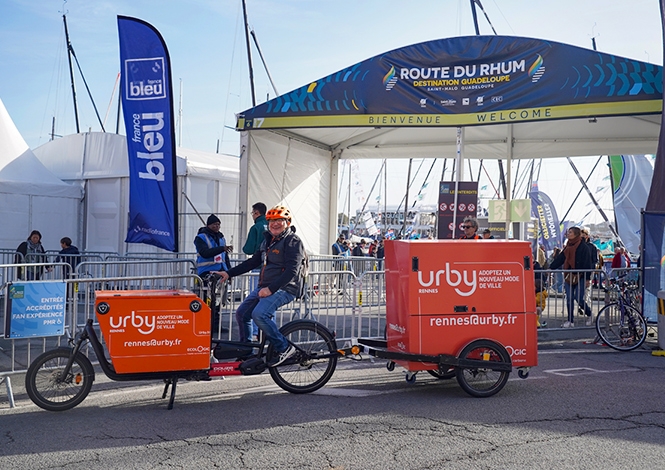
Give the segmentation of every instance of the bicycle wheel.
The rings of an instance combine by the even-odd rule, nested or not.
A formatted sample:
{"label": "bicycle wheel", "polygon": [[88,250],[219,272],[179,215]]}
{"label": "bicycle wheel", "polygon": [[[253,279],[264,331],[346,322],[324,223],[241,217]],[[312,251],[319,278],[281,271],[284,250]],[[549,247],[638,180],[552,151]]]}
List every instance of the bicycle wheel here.
{"label": "bicycle wheel", "polygon": [[646,321],[636,309],[627,305],[623,305],[623,316],[621,310],[622,308],[619,303],[612,303],[602,308],[599,312],[596,318],[596,329],[599,336],[605,344],[616,350],[623,351],[629,351],[637,348],[644,343],[647,333],[647,328]]}
{"label": "bicycle wheel", "polygon": [[[277,385],[288,392],[299,394],[312,392],[319,389],[327,383],[335,371],[337,360],[337,345],[332,333],[322,325],[316,322],[304,320],[299,320],[288,323],[279,330],[286,337],[289,342],[297,347],[298,351],[294,356],[280,365],[269,369],[270,374]],[[270,346],[267,355],[271,358],[272,346]]]}
{"label": "bicycle wheel", "polygon": [[38,406],[49,411],[62,411],[70,409],[81,403],[89,393],[94,379],[94,369],[89,359],[81,353],[76,354],[70,371],[66,375],[62,374],[71,354],[71,349],[62,348],[48,351],[37,357],[31,364],[28,369],[25,380],[26,390],[31,400]]}
{"label": "bicycle wheel", "polygon": [[[489,397],[499,392],[505,385],[508,380],[510,372],[493,370],[490,368],[468,368],[458,367],[455,369],[458,382],[462,389],[474,397]],[[493,341],[487,340],[476,340],[465,347],[460,354],[459,358],[464,359],[483,360],[481,361],[511,363],[510,356],[504,347]]]}

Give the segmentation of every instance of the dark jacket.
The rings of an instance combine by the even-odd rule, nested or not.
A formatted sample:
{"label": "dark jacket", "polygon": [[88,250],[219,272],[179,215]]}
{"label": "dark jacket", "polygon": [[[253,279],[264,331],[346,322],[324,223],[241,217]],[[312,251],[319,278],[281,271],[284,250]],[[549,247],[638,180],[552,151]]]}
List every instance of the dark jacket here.
{"label": "dark jacket", "polygon": [[[24,241],[18,246],[16,251],[23,255],[23,259],[17,256],[15,258],[15,264],[24,263],[43,263],[47,262],[47,258],[45,254],[45,251],[40,242],[37,248],[37,252],[42,254],[31,253],[28,257],[28,241]],[[44,266],[25,267],[28,274],[31,274],[30,278],[33,280],[40,280],[44,270]],[[23,279],[24,272],[24,268],[17,268],[17,275],[18,279]]]}
{"label": "dark jacket", "polygon": [[263,234],[268,230],[268,224],[265,215],[261,215],[254,221],[254,225],[250,228],[246,242],[242,249],[245,254],[252,255],[258,250],[259,250],[264,238]]}
{"label": "dark jacket", "polygon": [[[80,262],[80,256],[58,256],[56,259],[56,263],[61,261],[67,263],[71,266],[72,273],[74,272],[75,268]],[[71,245],[63,249],[59,253],[59,255],[79,255],[80,253],[79,249],[75,245]]]}
{"label": "dark jacket", "polygon": [[[575,269],[586,270],[596,268],[592,263],[590,250],[587,244],[582,241],[581,240],[575,253]],[[563,266],[565,259],[565,251],[569,248],[567,244],[563,249],[560,254],[555,257],[549,267],[551,269],[557,269]],[[590,278],[592,273],[586,273],[585,277]]]}
{"label": "dark jacket", "polygon": [[[214,232],[206,226],[200,228],[197,235],[194,240],[195,247],[198,254],[197,261],[197,271],[199,275],[209,271],[216,271],[226,269],[230,266],[230,260],[227,252],[228,248],[224,236],[221,232]],[[225,266],[221,263],[214,263],[214,257],[222,253],[223,262]],[[212,247],[209,247],[206,238],[212,240]]]}
{"label": "dark jacket", "polygon": [[273,237],[269,231],[264,233],[264,240],[259,250],[249,259],[227,271],[231,278],[248,272],[263,265],[259,279],[259,288],[268,287],[273,294],[281,289],[294,295],[300,294],[302,280],[298,276],[305,254],[304,246],[301,240],[294,232],[294,227],[289,227],[277,237]]}

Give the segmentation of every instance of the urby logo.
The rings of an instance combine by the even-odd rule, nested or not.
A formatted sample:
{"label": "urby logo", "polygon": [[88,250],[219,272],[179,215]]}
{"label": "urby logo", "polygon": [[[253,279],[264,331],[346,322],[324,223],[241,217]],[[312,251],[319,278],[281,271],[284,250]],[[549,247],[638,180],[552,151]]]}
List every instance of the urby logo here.
{"label": "urby logo", "polygon": [[[446,262],[445,270],[429,271],[428,277],[428,281],[423,280],[423,271],[418,271],[418,281],[421,286],[425,287],[429,287],[433,285],[438,288],[441,284],[441,277],[445,274],[444,278],[446,283],[453,288],[458,295],[466,297],[472,295],[475,291],[477,287],[477,274],[475,270],[463,270],[463,272],[450,268],[450,263]],[[465,291],[457,287],[463,284],[471,289]]]}
{"label": "urby logo", "polygon": [[166,78],[163,56],[156,58],[130,59],[125,61],[125,91],[127,100],[143,100],[166,99]]}
{"label": "urby logo", "polygon": [[537,82],[542,76],[545,72],[545,67],[543,64],[544,62],[542,56],[538,54],[537,58],[534,62],[529,68],[528,73],[531,78],[533,83]]}
{"label": "urby logo", "polygon": [[386,91],[391,91],[398,79],[396,75],[396,71],[393,65],[388,72],[383,78],[383,83],[385,87]]}
{"label": "urby logo", "polygon": [[131,314],[118,318],[110,317],[109,321],[111,328],[117,329],[118,328],[127,328],[128,323],[137,329],[139,333],[146,335],[151,333],[154,331],[156,322],[155,316],[148,316],[136,315],[134,310]]}

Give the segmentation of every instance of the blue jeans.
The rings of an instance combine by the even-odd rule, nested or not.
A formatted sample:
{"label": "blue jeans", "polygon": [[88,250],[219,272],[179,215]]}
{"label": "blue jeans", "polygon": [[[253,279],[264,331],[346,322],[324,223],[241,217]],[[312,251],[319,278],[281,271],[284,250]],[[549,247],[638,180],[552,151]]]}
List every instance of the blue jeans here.
{"label": "blue jeans", "polygon": [[280,289],[269,297],[261,298],[258,295],[260,288],[255,288],[245,299],[240,305],[236,312],[236,319],[238,323],[240,332],[240,341],[245,342],[250,342],[252,331],[251,320],[253,320],[264,333],[274,348],[276,352],[283,352],[288,348],[289,344],[285,337],[280,333],[278,328],[273,319],[275,311],[280,307],[291,302],[295,299],[295,295],[289,293]]}
{"label": "blue jeans", "polygon": [[574,315],[575,311],[574,304],[575,301],[583,308],[586,316],[591,316],[591,310],[584,300],[585,296],[585,278],[582,276],[577,284],[564,283],[564,288],[566,297],[566,301],[568,316],[568,321],[574,322]]}
{"label": "blue jeans", "polygon": [[[249,292],[253,291],[257,289],[260,277],[261,268],[256,268],[250,272],[257,274],[258,275],[253,275],[249,277]],[[259,329],[255,322],[252,322],[252,336],[258,336],[259,332]]]}

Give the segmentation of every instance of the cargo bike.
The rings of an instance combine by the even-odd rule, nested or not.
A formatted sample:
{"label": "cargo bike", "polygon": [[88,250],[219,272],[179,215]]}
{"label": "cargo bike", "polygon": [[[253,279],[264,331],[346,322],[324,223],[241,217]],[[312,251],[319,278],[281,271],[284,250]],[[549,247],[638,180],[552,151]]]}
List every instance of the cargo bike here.
{"label": "cargo bike", "polygon": [[386,359],[388,371],[398,365],[406,368],[406,382],[414,383],[418,372],[425,371],[440,379],[456,378],[463,390],[475,397],[491,397],[504,387],[513,368],[517,367],[519,378],[527,378],[530,367],[537,366],[537,340],[534,280],[529,243],[503,240],[429,241],[386,241],[386,339],[356,338],[350,347],[338,348],[334,333],[318,322],[310,320],[293,320],[279,329],[298,350],[296,355],[277,367],[267,367],[267,360],[272,354],[272,348],[264,339],[250,344],[231,341],[211,340],[211,312],[205,302],[190,291],[96,291],[95,311],[106,345],[99,340],[91,318],[69,347],[47,351],[32,362],[26,375],[26,389],[33,402],[46,410],[61,411],[73,408],[84,400],[90,391],[95,377],[93,366],[82,350],[87,342],[91,345],[105,375],[115,381],[164,380],[163,398],[171,391],[168,408],[172,409],[178,380],[205,380],[226,375],[253,375],[268,371],[277,385],[293,394],[317,391],[331,379],[339,357],[358,359],[364,354]]}
{"label": "cargo bike", "polygon": [[211,311],[207,304],[190,291],[134,290],[130,291],[96,291],[95,312],[104,341],[99,340],[92,319],[88,319],[82,331],[70,341],[71,346],[46,351],[32,362],[26,374],[26,390],[32,401],[42,408],[51,411],[64,411],[79,405],[90,392],[95,376],[93,365],[83,351],[87,343],[91,346],[103,372],[109,379],[116,381],[164,380],[163,399],[171,388],[168,409],[173,408],[178,380],[208,381],[215,377],[235,375],[256,375],[268,370],[275,383],[283,389],[296,394],[313,392],[326,384],[334,373],[339,354],[334,336],[323,324],[309,320],[295,320],[285,324],[280,330],[297,350],[296,354],[277,367],[267,367],[273,353],[272,346],[260,335],[259,342],[249,343],[211,339]]}

